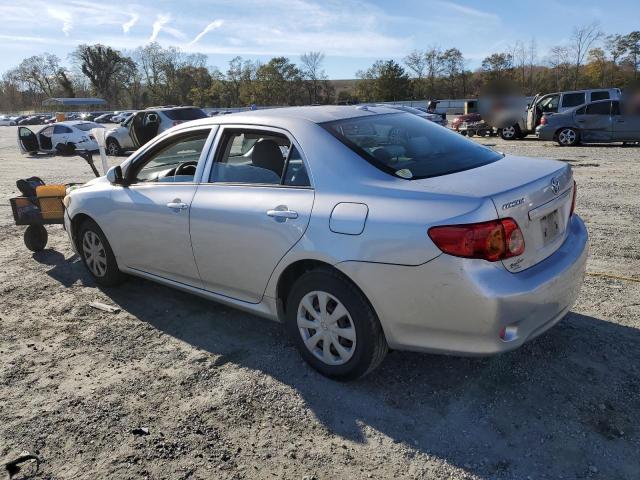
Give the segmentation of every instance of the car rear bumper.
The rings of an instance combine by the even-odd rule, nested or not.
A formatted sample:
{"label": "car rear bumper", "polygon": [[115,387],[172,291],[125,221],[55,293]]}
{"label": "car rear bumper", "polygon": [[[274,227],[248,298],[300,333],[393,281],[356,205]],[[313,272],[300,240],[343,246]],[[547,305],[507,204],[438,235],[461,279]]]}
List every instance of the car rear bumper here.
{"label": "car rear bumper", "polygon": [[[570,222],[568,235],[562,246],[548,258],[528,269],[514,274],[509,272],[499,263],[459,258],[443,254],[428,263],[416,267],[351,261],[340,263],[336,266],[357,283],[371,302],[379,317],[390,348],[460,355],[490,355],[514,349],[552,327],[564,317],[576,300],[583,281],[588,251],[588,235],[584,223],[576,214]],[[508,326],[508,342],[500,338],[500,331]]]}
{"label": "car rear bumper", "polygon": [[554,129],[550,128],[547,128],[543,126],[538,126],[535,131],[536,137],[542,140],[547,140],[551,141],[554,140],[555,133]]}

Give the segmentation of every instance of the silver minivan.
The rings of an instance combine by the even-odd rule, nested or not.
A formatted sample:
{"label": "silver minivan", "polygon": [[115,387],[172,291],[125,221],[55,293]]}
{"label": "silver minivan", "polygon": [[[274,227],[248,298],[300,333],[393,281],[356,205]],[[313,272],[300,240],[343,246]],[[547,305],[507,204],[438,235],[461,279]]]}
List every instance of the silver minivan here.
{"label": "silver minivan", "polygon": [[525,137],[529,134],[534,133],[536,128],[540,123],[541,118],[546,114],[560,113],[584,104],[600,100],[618,100],[621,96],[621,91],[617,88],[611,88],[609,89],[593,89],[558,92],[541,95],[536,95],[530,103],[522,116],[518,119],[511,118],[501,125],[494,125],[500,128],[500,135],[505,140],[511,140]]}

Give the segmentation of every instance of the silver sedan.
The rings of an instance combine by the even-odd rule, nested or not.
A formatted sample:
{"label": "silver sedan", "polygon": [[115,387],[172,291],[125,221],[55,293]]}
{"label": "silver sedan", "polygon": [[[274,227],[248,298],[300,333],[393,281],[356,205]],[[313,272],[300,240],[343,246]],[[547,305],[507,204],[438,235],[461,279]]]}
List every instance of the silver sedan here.
{"label": "silver sedan", "polygon": [[303,357],[322,374],[341,379],[359,378],[379,365],[389,348],[463,355],[490,355],[514,349],[558,323],[573,305],[582,283],[589,241],[583,221],[574,213],[576,189],[569,165],[555,161],[502,155],[417,116],[380,106],[358,107],[287,107],[209,118],[180,125],[156,137],[119,166],[66,196],[66,226],[73,245],[98,285],[116,285],[127,274],[140,276],[284,323]]}

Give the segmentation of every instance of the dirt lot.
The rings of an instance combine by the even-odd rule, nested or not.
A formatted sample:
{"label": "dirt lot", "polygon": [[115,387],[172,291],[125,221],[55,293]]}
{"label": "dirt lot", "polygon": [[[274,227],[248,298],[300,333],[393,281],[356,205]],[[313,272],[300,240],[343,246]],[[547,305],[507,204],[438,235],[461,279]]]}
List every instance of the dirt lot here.
{"label": "dirt lot", "polygon": [[[16,193],[15,179],[36,174],[49,182],[89,180],[93,175],[81,159],[61,158],[29,159],[18,155],[14,127],[0,127],[0,151],[2,206],[0,216],[0,459],[10,460],[25,449],[43,458],[37,478],[230,478],[310,478],[629,479],[640,477],[640,149],[615,146],[563,148],[531,139],[509,143],[489,138],[478,140],[505,152],[560,159],[572,163],[579,186],[577,211],[587,221],[592,243],[586,283],[572,312],[556,328],[516,352],[488,359],[453,358],[398,352],[391,353],[378,371],[360,382],[341,384],[322,378],[303,363],[279,325],[139,279],[132,279],[118,289],[98,289],[73,254],[61,227],[50,228],[49,250],[33,255],[22,245],[22,228],[13,226],[8,198]],[[104,313],[88,306],[95,299],[121,308],[120,313]]]}

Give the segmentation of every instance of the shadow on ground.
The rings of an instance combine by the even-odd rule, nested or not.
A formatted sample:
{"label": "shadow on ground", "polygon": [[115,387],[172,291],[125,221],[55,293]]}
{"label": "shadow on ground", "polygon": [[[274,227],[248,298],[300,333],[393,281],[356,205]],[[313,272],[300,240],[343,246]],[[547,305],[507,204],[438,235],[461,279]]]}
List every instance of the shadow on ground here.
{"label": "shadow on ground", "polygon": [[[367,442],[366,429],[373,429],[408,447],[407,456],[419,452],[441,458],[483,478],[640,478],[640,460],[638,456],[640,416],[640,330],[572,312],[554,329],[516,351],[492,358],[477,359],[391,352],[380,368],[365,379],[348,384],[327,380],[303,364],[281,325],[134,277],[120,288],[102,290],[115,304],[153,327],[212,355],[216,366],[230,363],[264,373],[298,391],[314,415],[332,434],[356,442]],[[54,267],[47,273],[65,285],[78,281],[91,286],[91,281],[81,262],[66,261],[56,254],[43,252],[33,257]]]}

